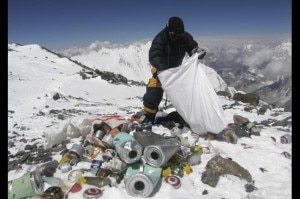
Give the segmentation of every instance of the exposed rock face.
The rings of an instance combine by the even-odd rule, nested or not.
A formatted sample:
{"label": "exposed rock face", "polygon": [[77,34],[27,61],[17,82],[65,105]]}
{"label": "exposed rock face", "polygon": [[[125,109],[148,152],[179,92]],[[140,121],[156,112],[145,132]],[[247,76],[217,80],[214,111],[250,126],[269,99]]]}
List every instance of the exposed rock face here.
{"label": "exposed rock face", "polygon": [[235,93],[232,99],[238,101],[240,101],[244,103],[248,103],[252,105],[257,106],[259,103],[259,96],[253,93],[248,93],[244,94],[240,93]]}
{"label": "exposed rock face", "polygon": [[220,176],[223,176],[228,174],[236,176],[242,179],[244,179],[248,182],[252,182],[252,177],[248,170],[242,167],[237,163],[229,159],[225,159],[220,156],[221,155],[217,155],[210,160],[209,160],[206,166],[206,170],[202,175],[202,182],[211,186],[214,187],[217,185]]}

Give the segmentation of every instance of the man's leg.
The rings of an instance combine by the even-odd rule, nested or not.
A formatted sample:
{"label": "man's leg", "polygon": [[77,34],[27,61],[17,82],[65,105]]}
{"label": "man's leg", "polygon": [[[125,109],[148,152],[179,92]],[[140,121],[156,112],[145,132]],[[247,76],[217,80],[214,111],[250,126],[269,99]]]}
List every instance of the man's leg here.
{"label": "man's leg", "polygon": [[148,120],[151,121],[152,125],[154,122],[155,116],[158,110],[158,107],[162,99],[163,95],[163,90],[161,86],[161,84],[157,77],[157,72],[155,67],[154,66],[151,70],[153,77],[149,79],[149,81],[146,88],[146,92],[144,96],[143,97],[143,102],[145,115]]}

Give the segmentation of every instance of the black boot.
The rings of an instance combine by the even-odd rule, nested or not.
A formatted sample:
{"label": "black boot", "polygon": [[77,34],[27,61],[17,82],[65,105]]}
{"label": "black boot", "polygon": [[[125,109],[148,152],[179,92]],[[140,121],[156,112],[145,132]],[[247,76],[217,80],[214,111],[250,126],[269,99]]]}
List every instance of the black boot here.
{"label": "black boot", "polygon": [[153,123],[154,125],[155,115],[156,114],[149,113],[145,113],[145,117],[143,121],[142,120],[141,124],[148,124],[150,121],[152,125]]}

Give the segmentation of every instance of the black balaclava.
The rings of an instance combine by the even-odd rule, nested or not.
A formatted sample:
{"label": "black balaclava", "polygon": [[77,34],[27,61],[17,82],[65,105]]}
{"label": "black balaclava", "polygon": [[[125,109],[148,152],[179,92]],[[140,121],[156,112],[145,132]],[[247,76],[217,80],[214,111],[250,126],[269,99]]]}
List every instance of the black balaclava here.
{"label": "black balaclava", "polygon": [[184,24],[181,18],[174,16],[175,17],[170,17],[168,21],[167,25],[169,32],[174,32],[180,34],[184,33]]}

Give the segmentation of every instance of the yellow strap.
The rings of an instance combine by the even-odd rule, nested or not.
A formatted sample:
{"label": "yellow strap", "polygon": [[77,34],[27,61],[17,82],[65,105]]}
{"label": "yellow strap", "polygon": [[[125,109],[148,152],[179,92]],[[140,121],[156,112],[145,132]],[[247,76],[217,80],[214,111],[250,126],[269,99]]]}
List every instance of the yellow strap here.
{"label": "yellow strap", "polygon": [[153,114],[157,112],[157,109],[151,109],[145,106],[144,107],[144,111],[147,113],[153,113]]}

